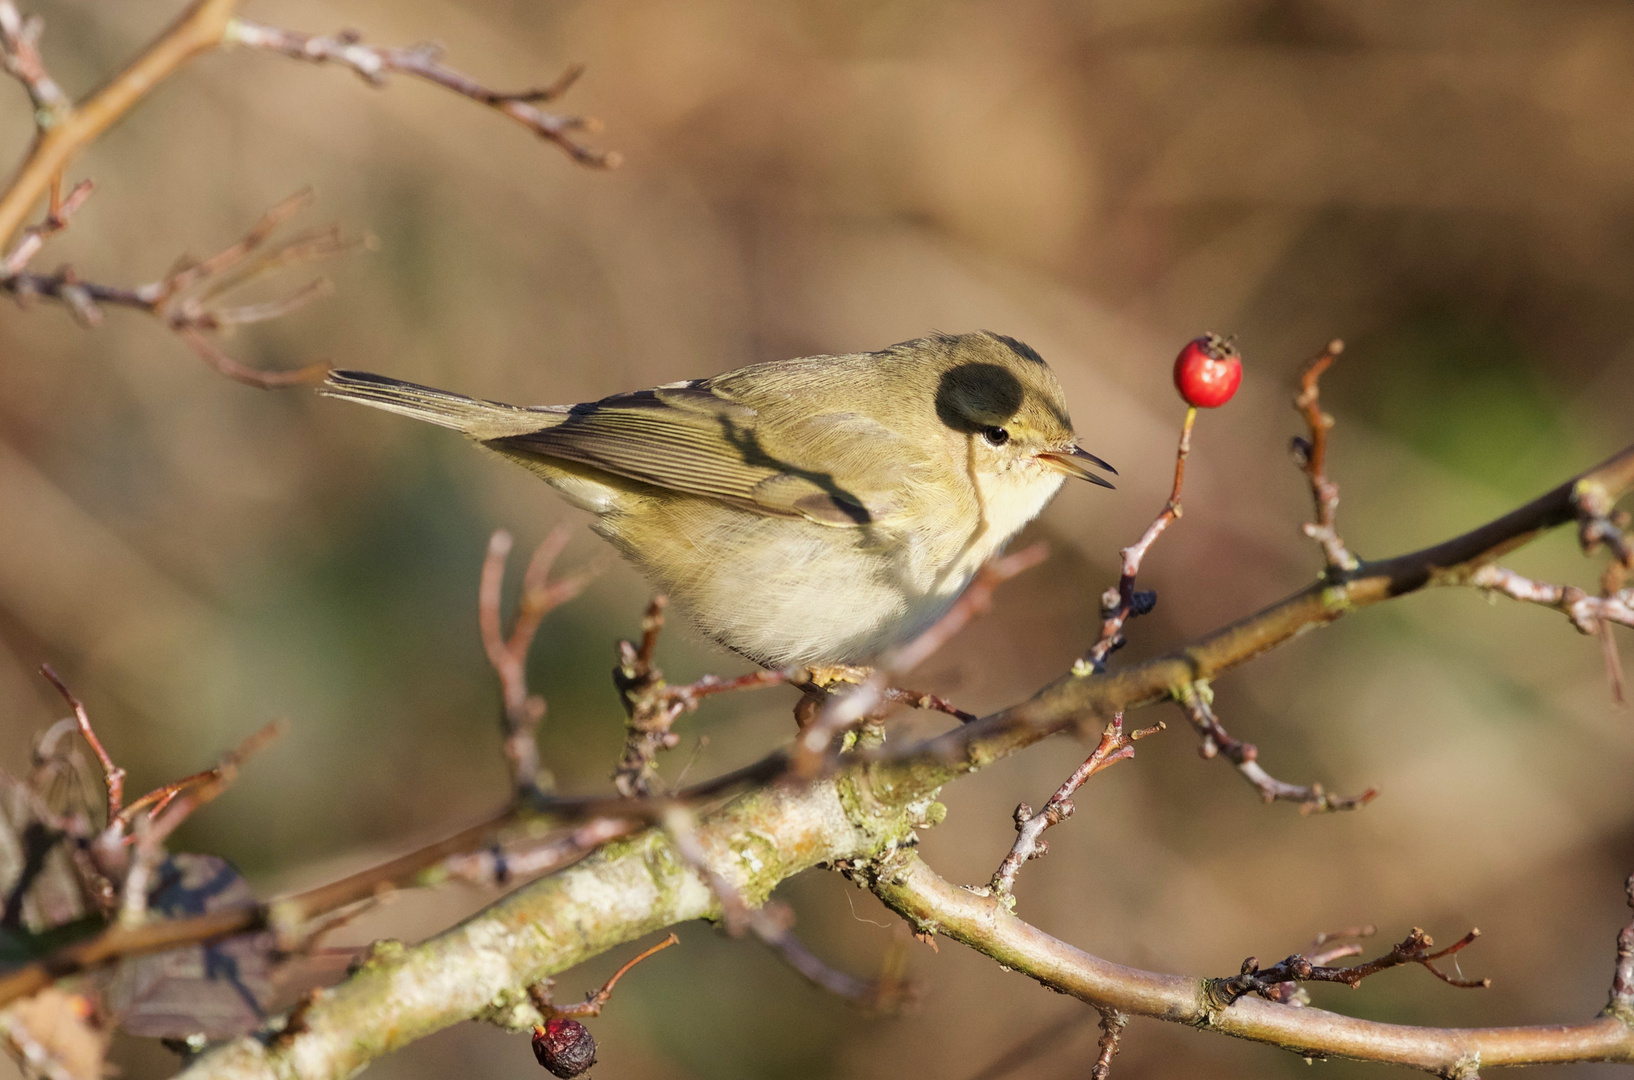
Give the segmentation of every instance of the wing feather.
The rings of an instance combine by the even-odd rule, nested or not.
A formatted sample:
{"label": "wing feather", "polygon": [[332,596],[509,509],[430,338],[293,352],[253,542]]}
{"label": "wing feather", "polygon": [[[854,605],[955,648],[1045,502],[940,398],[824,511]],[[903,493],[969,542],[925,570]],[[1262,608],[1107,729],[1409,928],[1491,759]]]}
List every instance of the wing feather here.
{"label": "wing feather", "polygon": [[[846,412],[782,418],[725,398],[701,382],[613,397],[573,408],[563,422],[535,432],[491,440],[494,449],[573,462],[669,490],[703,496],[769,514],[805,518],[828,526],[851,527],[878,522],[895,510],[895,464],[903,461],[900,453],[880,452],[900,438],[876,422]],[[830,472],[806,467],[800,459],[844,464],[852,489],[842,486]]]}

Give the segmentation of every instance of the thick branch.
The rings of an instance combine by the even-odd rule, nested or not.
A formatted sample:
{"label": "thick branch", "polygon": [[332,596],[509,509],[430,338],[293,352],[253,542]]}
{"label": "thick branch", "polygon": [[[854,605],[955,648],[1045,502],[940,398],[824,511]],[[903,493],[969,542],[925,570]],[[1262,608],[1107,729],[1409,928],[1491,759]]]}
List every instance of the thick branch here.
{"label": "thick branch", "polygon": [[[651,830],[625,843],[611,845],[573,868],[520,889],[480,914],[418,946],[380,950],[344,983],[320,996],[303,1012],[300,1030],[266,1042],[249,1036],[201,1056],[183,1075],[191,1079],[301,1076],[305,1080],[348,1077],[372,1059],[458,1021],[479,1016],[519,1030],[540,1021],[525,988],[625,941],[685,920],[720,917],[719,901],[702,874],[681,857],[662,830]],[[908,838],[913,814],[877,802],[864,782],[855,778],[825,781],[797,791],[774,787],[750,792],[702,822],[694,834],[706,866],[748,903],[760,905],[778,881],[820,862],[873,857]]]}
{"label": "thick branch", "polygon": [[1207,979],[1142,971],[1103,960],[1052,937],[1012,915],[998,898],[980,896],[945,881],[912,854],[882,867],[872,888],[881,899],[923,931],[939,932],[1041,982],[1101,1009],[1177,1022],[1282,1047],[1307,1057],[1345,1057],[1405,1065],[1450,1077],[1473,1075],[1477,1067],[1587,1061],[1634,1062],[1634,1027],[1609,1014],[1581,1024],[1485,1028],[1426,1028],[1356,1019],[1313,1008],[1288,1006],[1248,996],[1223,1008],[1209,997]]}

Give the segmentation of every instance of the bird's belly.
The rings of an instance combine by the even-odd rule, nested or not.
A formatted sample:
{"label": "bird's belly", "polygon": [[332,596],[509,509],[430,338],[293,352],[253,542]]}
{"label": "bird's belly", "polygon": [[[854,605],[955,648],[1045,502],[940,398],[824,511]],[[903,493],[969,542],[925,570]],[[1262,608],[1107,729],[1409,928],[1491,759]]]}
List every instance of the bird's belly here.
{"label": "bird's belly", "polygon": [[803,520],[754,514],[708,500],[681,497],[654,499],[602,517],[596,529],[619,546],[704,634],[766,666],[866,662],[933,623],[951,604],[970,577],[963,567],[926,576],[909,537],[892,535],[876,527],[836,528]]}

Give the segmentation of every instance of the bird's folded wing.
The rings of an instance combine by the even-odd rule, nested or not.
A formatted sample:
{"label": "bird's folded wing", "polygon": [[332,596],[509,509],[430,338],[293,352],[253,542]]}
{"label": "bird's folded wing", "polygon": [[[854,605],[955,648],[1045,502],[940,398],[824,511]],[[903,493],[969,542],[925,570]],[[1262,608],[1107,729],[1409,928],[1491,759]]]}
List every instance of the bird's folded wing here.
{"label": "bird's folded wing", "polygon": [[775,418],[716,394],[704,384],[687,384],[618,396],[573,408],[564,422],[532,433],[491,440],[495,449],[570,461],[665,489],[708,497],[762,513],[803,518],[829,525],[856,526],[877,523],[894,512],[903,456],[886,445],[899,440],[880,424],[846,412]]}

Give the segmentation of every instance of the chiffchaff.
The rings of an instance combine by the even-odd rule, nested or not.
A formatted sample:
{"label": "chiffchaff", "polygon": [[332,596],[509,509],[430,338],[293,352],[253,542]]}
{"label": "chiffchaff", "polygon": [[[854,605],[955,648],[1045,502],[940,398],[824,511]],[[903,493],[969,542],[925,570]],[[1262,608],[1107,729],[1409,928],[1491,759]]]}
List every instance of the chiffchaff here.
{"label": "chiffchaff", "polygon": [[335,370],[320,392],[449,427],[543,477],[572,503],[597,515],[594,527],[675,601],[701,632],[765,666],[863,663],[928,627],[949,607],[980,567],[1043,509],[1069,475],[1111,487],[1088,467],[1111,468],[1078,446],[1058,380],[1035,350],[1007,336],[984,333],[928,336],[867,354],[813,357],[757,364],[707,379],[680,382],[580,405],[525,408],[478,400],[364,373]]}

